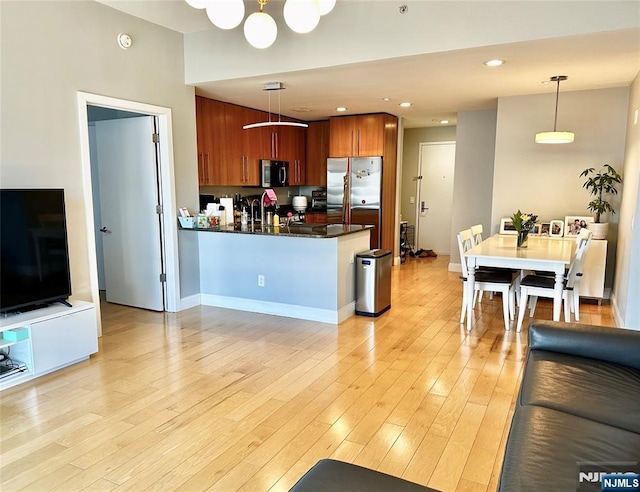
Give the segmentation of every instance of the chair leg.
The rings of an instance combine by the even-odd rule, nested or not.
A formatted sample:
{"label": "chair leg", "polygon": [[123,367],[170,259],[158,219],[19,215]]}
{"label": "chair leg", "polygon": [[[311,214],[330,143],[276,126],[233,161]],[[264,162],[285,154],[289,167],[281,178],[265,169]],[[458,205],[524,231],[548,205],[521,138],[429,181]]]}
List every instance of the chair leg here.
{"label": "chair leg", "polygon": [[566,323],[569,323],[571,320],[571,307],[573,304],[573,300],[569,298],[572,296],[572,293],[568,291],[565,291],[563,300],[564,318]]}
{"label": "chair leg", "polygon": [[578,289],[575,286],[571,296],[573,296],[574,316],[577,323],[580,319],[579,318],[579,308],[580,298]]}
{"label": "chair leg", "polygon": [[529,301],[530,305],[530,312],[529,316],[532,317],[534,316],[536,306],[538,297],[536,296],[531,296],[531,300]]}
{"label": "chair leg", "polygon": [[515,297],[516,299],[515,289],[511,286],[508,291],[509,307],[510,315],[510,319],[513,320],[515,319]]}
{"label": "chair leg", "polygon": [[527,292],[526,288],[520,287],[520,299],[518,313],[517,332],[521,332],[525,312],[526,308],[527,298]]}
{"label": "chair leg", "polygon": [[466,283],[463,283],[463,289],[462,306],[460,320],[460,324],[463,324],[465,320],[467,309],[467,301],[468,303],[467,296],[468,298],[467,291],[467,287]]}
{"label": "chair leg", "polygon": [[505,325],[505,331],[509,331],[510,327],[509,322],[509,308],[510,300],[509,302],[508,296],[506,292],[503,292],[502,296],[503,314],[504,321]]}

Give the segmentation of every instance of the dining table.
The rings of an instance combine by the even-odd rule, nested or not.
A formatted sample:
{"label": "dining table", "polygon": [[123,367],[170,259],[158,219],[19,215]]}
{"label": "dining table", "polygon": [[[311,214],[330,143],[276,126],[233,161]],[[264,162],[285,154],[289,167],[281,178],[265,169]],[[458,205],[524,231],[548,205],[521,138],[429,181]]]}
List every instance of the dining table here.
{"label": "dining table", "polygon": [[[553,321],[560,321],[565,274],[565,270],[571,262],[576,252],[576,240],[571,238],[559,238],[544,236],[529,236],[526,247],[517,247],[517,235],[511,235],[497,234],[482,241],[464,253],[468,268],[468,277],[464,287],[468,289],[466,299],[473,299],[475,276],[476,267],[496,267],[520,270],[522,272],[526,270],[554,272],[555,276],[553,307]],[[473,302],[469,302],[466,307],[467,311],[467,330],[471,331],[472,323]]]}

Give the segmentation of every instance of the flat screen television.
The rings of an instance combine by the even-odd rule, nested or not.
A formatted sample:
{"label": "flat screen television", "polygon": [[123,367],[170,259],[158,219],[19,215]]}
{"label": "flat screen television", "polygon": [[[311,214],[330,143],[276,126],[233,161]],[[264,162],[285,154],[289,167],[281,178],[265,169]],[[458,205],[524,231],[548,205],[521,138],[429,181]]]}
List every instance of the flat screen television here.
{"label": "flat screen television", "polygon": [[67,300],[71,293],[71,289],[65,207],[64,189],[0,189],[0,312],[25,311],[58,301],[68,304]]}

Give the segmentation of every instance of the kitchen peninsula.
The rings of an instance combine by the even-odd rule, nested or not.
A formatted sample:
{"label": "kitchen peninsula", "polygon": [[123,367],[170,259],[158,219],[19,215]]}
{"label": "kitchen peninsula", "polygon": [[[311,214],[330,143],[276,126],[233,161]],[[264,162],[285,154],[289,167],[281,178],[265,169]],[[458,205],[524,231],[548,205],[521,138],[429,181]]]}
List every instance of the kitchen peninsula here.
{"label": "kitchen peninsula", "polygon": [[227,308],[337,324],[355,314],[355,254],[369,250],[371,226],[332,224],[297,224],[288,226],[260,228],[249,225],[245,227],[224,226],[210,229],[183,229],[182,234],[197,232],[199,247],[201,304]]}

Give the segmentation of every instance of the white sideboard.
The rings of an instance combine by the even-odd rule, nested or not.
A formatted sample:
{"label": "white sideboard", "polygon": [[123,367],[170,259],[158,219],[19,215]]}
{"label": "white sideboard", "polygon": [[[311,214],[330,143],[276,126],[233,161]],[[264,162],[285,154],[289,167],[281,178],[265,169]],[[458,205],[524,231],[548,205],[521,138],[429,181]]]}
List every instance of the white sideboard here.
{"label": "white sideboard", "polygon": [[[0,352],[3,358],[8,357],[18,369],[0,374],[0,391],[86,359],[98,350],[97,322],[95,306],[91,303],[82,301],[73,301],[73,307],[58,304],[19,314],[8,315],[0,317]],[[6,364],[6,358],[0,364]]]}

